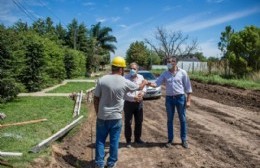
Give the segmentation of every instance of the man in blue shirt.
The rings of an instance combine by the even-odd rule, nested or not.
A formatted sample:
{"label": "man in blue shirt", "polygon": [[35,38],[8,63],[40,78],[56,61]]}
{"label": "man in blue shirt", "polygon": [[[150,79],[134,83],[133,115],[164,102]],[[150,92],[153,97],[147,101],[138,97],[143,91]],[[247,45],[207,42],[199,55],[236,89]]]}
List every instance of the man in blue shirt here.
{"label": "man in blue shirt", "polygon": [[173,57],[167,59],[167,64],[168,70],[162,73],[156,81],[155,83],[150,83],[148,84],[154,87],[159,86],[164,83],[165,83],[166,87],[166,103],[165,101],[167,116],[168,141],[166,145],[166,147],[170,147],[172,144],[174,137],[174,122],[173,124],[174,118],[175,108],[176,108],[179,116],[180,124],[180,136],[182,141],[182,145],[184,148],[188,148],[187,137],[186,111],[186,107],[187,108],[190,106],[191,100],[191,95],[192,91],[191,84],[189,77],[186,71],[182,69],[177,66],[177,58]]}

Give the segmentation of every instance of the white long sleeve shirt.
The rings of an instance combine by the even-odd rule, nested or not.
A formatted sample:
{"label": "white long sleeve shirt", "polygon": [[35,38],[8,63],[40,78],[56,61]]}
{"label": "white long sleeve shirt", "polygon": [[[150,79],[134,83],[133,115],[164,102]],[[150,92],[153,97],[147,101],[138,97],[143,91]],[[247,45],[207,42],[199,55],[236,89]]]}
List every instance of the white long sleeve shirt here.
{"label": "white long sleeve shirt", "polygon": [[[127,92],[127,93],[124,98],[126,101],[135,102],[134,97],[136,97],[140,92],[144,92],[145,93],[147,88],[146,87],[146,86],[140,91]],[[129,74],[128,74],[124,77],[127,79],[139,85],[141,84],[144,79],[145,78],[141,75],[139,74],[138,73],[136,77],[133,77]]]}

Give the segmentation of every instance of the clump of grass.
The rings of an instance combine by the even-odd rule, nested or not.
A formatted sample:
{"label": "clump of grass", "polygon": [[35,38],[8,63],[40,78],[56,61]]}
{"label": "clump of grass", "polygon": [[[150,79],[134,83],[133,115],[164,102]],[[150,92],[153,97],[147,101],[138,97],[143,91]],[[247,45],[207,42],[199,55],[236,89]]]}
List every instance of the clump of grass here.
{"label": "clump of grass", "polygon": [[198,73],[192,73],[194,74],[189,74],[191,79],[199,81],[205,83],[214,84],[218,84],[227,86],[231,86],[245,89],[260,90],[260,83],[255,82],[255,81],[244,79],[229,78],[229,79],[224,78],[219,75],[214,74]]}
{"label": "clump of grass", "polygon": [[250,74],[249,76],[249,80],[250,79],[255,82],[258,83],[260,83],[260,70],[259,72],[255,72]]}

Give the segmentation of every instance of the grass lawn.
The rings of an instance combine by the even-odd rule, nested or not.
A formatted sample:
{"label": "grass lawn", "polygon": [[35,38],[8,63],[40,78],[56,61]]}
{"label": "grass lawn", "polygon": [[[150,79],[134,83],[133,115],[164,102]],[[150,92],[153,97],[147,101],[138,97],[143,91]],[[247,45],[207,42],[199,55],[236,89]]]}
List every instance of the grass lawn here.
{"label": "grass lawn", "polygon": [[[52,135],[68,124],[73,120],[72,115],[74,107],[74,101],[66,97],[18,97],[15,101],[5,104],[0,104],[0,112],[6,113],[6,117],[4,120],[0,120],[1,125],[12,123],[20,122],[39,119],[45,118],[48,120],[42,122],[24,125],[16,126],[12,126],[0,128],[0,150],[3,152],[19,152],[23,153],[23,157],[5,157],[5,161],[6,160],[15,167],[27,167],[26,165],[34,159],[40,156],[44,156],[48,157],[51,151],[48,147],[36,154],[32,153],[27,153],[31,148]],[[81,115],[87,116],[87,109],[85,105],[81,105]]]}
{"label": "grass lawn", "polygon": [[65,93],[80,92],[82,89],[83,91],[83,92],[95,86],[95,83],[93,82],[69,82],[65,85],[63,85],[55,89],[48,92],[49,93]]}

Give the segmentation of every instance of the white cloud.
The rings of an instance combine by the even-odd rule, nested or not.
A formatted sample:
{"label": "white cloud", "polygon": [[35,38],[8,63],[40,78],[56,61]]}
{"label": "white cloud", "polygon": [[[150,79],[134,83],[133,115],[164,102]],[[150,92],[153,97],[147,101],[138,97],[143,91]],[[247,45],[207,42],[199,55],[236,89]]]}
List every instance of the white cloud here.
{"label": "white cloud", "polygon": [[117,22],[119,19],[120,21],[120,17],[112,17],[111,20],[112,18],[112,22]]}
{"label": "white cloud", "polygon": [[85,6],[94,6],[96,4],[92,2],[86,2],[82,4]]}
{"label": "white cloud", "polygon": [[[138,38],[143,37],[146,35],[144,34],[150,33],[149,29],[145,29],[145,31],[141,34],[135,33],[141,29],[144,29],[145,26],[155,18],[151,17],[143,21],[134,23],[131,25],[125,25],[123,24],[119,25],[122,29],[117,32],[115,32],[116,34],[117,39],[125,39],[125,38],[129,39],[128,36],[132,37],[130,38],[136,38],[134,37]],[[133,31],[135,32],[132,32]]]}
{"label": "white cloud", "polygon": [[121,17],[115,17],[107,18],[99,16],[99,17],[96,18],[96,22],[102,22],[100,23],[105,22],[109,22],[110,21],[115,23],[116,22],[121,19],[119,18]]}
{"label": "white cloud", "polygon": [[178,30],[182,30],[184,32],[190,32],[198,30],[200,30],[217,25],[224,23],[241,18],[248,16],[252,14],[260,12],[260,8],[259,7],[257,8],[258,7],[242,11],[236,12],[231,13],[221,17],[215,18],[208,18],[207,20],[199,21],[197,20],[201,20],[201,17],[208,13],[206,13],[194,14],[196,15],[189,16],[171,24],[167,26],[167,28],[172,29]]}
{"label": "white cloud", "polygon": [[207,57],[213,56],[216,57],[220,57],[221,53],[219,49],[218,50],[217,42],[214,40],[211,39],[204,42],[200,43],[199,44],[200,52],[203,52],[203,55]]}
{"label": "white cloud", "polygon": [[165,6],[163,9],[163,11],[169,11],[173,8],[170,6]]}
{"label": "white cloud", "polygon": [[103,18],[98,18],[97,17],[96,22],[102,22],[100,23],[106,22],[107,19]]}
{"label": "white cloud", "polygon": [[123,28],[127,28],[127,25],[121,24],[122,25],[118,25]]}

